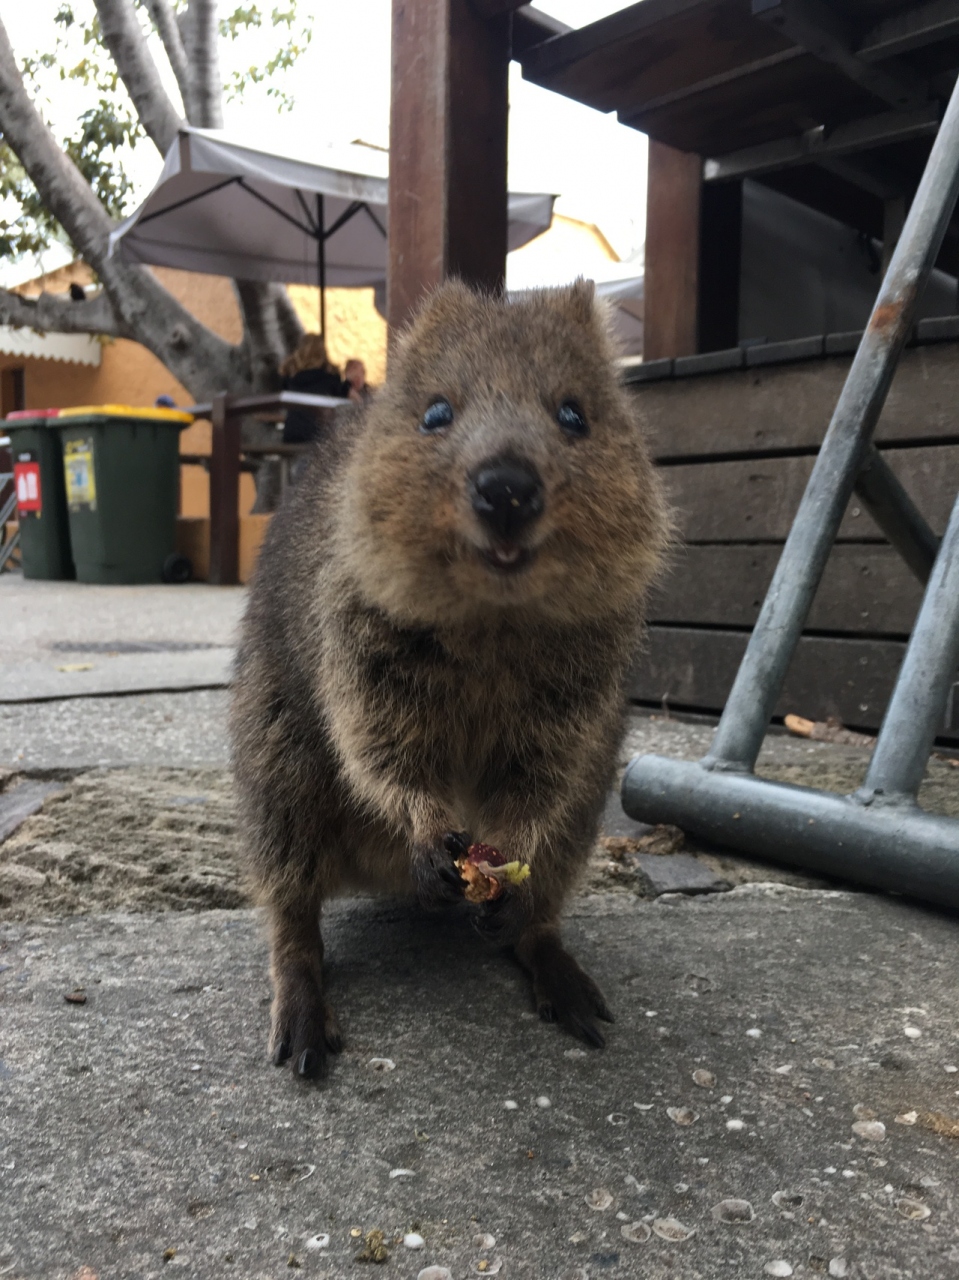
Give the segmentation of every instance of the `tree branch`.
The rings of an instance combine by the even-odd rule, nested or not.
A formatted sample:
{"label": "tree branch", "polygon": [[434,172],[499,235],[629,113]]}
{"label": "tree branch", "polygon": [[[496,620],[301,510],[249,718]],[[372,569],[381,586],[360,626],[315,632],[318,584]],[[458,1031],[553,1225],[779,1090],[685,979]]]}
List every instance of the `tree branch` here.
{"label": "tree branch", "polygon": [[[198,398],[226,389],[238,392],[257,390],[243,346],[234,347],[199,322],[159,282],[148,269],[107,257],[108,237],[113,224],[74,165],[61,150],[29,98],[3,26],[0,21],[0,132],[18,157],[47,208],[61,224],[80,255],[98,274],[113,312],[117,328],[145,346]],[[28,323],[37,325],[40,313],[34,310]]]}
{"label": "tree branch", "polygon": [[294,307],[285,286],[277,285],[275,302],[277,317],[283,348],[283,356],[292,352],[304,336],[304,328]]}
{"label": "tree branch", "polygon": [[303,331],[282,285],[240,280],[234,280],[234,286],[244,325],[243,347],[247,353],[254,382],[265,387],[279,386],[278,364],[299,341]]}
{"label": "tree branch", "polygon": [[162,43],[179,88],[187,121],[194,122],[194,104],[193,77],[176,17],[169,0],[144,0],[145,6],[150,15]]}
{"label": "tree branch", "polygon": [[162,86],[157,68],[146,43],[131,0],[95,0],[103,38],[134,104],[139,118],[149,136],[164,156],[174,141],[182,121]]}
{"label": "tree branch", "polygon": [[191,68],[193,87],[193,110],[196,116],[191,116],[191,123],[201,128],[222,128],[222,82],[218,57],[219,35],[216,0],[190,0],[185,23],[180,29],[189,35],[185,42]]}
{"label": "tree branch", "polygon": [[0,20],[0,132],[18,157],[49,210],[64,228],[73,243],[87,262],[97,271],[106,253],[107,241],[112,222],[74,165],[64,154],[27,94],[4,27]]}
{"label": "tree branch", "polygon": [[27,297],[5,290],[0,290],[0,324],[58,333],[104,335],[116,338],[133,336],[129,328],[119,321],[105,292],[101,291],[82,301],[74,301],[68,295],[41,294],[37,297]]}

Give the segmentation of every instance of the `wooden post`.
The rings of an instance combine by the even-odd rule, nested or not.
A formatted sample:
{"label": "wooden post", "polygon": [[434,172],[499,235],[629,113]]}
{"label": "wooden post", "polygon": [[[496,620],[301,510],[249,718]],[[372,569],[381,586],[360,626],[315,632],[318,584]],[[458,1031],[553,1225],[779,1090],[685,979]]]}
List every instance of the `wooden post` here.
{"label": "wooden post", "polygon": [[212,449],[210,463],[210,583],[218,585],[236,585],[238,581],[239,527],[240,424],[239,417],[228,413],[229,401],[227,395],[221,393],[213,398],[211,414],[212,432]]}
{"label": "wooden post", "polygon": [[693,354],[698,351],[698,311],[702,162],[698,155],[679,151],[650,139],[649,143],[644,301],[644,358],[649,360]]}
{"label": "wooden post", "polygon": [[391,331],[406,323],[423,295],[451,274],[482,288],[498,290],[504,285],[507,244],[507,117],[511,19],[508,13],[486,18],[479,16],[468,0],[392,0],[392,88],[390,150],[388,310]]}

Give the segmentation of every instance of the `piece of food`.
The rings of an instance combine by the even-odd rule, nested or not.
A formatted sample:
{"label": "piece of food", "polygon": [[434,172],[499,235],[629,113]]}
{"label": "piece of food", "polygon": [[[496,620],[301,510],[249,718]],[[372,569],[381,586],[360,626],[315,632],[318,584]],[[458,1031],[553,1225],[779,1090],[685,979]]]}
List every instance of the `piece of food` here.
{"label": "piece of food", "polygon": [[508,862],[500,851],[487,844],[477,843],[470,846],[465,857],[458,859],[455,864],[467,886],[464,896],[469,903],[478,904],[494,900],[502,894],[504,884],[515,886],[522,884],[530,875],[530,867],[518,861]]}

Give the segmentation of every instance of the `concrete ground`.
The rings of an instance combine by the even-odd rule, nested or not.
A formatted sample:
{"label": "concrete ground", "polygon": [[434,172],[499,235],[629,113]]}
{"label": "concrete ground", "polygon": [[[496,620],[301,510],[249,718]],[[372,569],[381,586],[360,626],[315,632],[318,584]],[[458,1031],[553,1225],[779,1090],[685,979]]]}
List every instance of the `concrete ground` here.
{"label": "concrete ground", "polygon": [[20,574],[0,573],[0,704],[32,703],[40,700],[105,694],[217,687],[225,684],[244,595],[241,589],[212,588],[207,585],[119,587],[24,580]]}
{"label": "concrete ground", "polygon": [[[659,895],[612,841],[598,843],[582,891],[567,911],[567,938],[605,990],[618,1016],[603,1053],[589,1051],[534,1018],[526,979],[509,959],[484,948],[463,919],[426,917],[408,904],[358,899],[334,904],[326,921],[330,985],[348,1041],[327,1082],[307,1086],[266,1062],[269,992],[264,941],[242,886],[224,732],[226,689],[202,687],[200,656],[220,649],[225,672],[243,593],[197,588],[107,589],[24,582],[0,576],[0,659],[18,669],[13,695],[0,709],[0,1277],[89,1280],[176,1272],[205,1277],[362,1276],[366,1233],[384,1232],[384,1273],[401,1277],[491,1274],[560,1280],[621,1276],[668,1280],[827,1275],[872,1280],[959,1276],[955,1165],[959,1138],[959,1039],[955,1019],[956,920],[904,901],[825,884],[802,873],[656,834],[648,862],[664,866],[679,849],[729,892]],[[848,791],[863,776],[867,751],[770,735],[760,766],[765,775]],[[711,739],[710,726],[636,716],[624,749],[698,758]],[[86,659],[105,668],[99,694],[50,699],[51,670]],[[933,760],[923,795],[931,809],[959,815],[959,770]],[[152,693],[150,660],[175,655],[180,683]],[[640,835],[610,808],[607,833]]]}

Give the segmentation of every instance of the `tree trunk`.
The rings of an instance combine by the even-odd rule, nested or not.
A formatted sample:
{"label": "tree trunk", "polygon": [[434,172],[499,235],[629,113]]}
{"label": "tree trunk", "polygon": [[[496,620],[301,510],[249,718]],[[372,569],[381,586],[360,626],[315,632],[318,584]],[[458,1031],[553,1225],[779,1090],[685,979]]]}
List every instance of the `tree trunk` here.
{"label": "tree trunk", "polygon": [[[28,300],[0,289],[0,323],[31,326],[47,332],[94,333],[131,338],[149,349],[198,401],[222,391],[244,394],[277,389],[279,363],[303,332],[283,286],[237,280],[235,286],[244,326],[243,341],[234,347],[198,321],[159,282],[149,269],[108,256],[108,237],[114,225],[72,162],[63,152],[28,96],[3,25],[0,21],[0,133],[18,157],[48,209],[61,224],[81,258],[98,274],[103,291],[80,303],[50,295]],[[187,12],[175,18],[169,0],[151,0],[151,9],[194,124],[211,128],[222,124],[215,0],[191,0]],[[104,38],[145,127],[162,155],[172,143],[182,122],[164,90],[140,29],[132,0],[95,0]]]}

